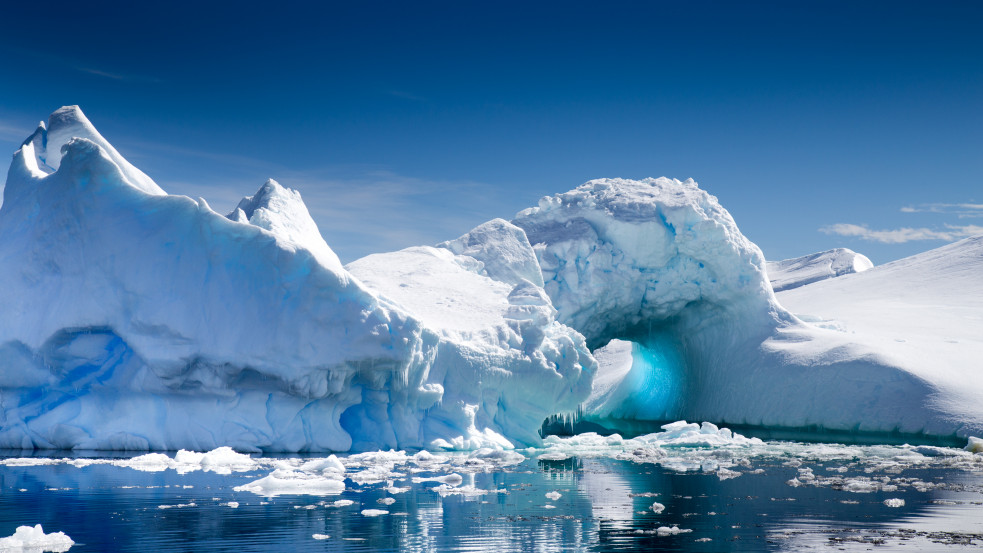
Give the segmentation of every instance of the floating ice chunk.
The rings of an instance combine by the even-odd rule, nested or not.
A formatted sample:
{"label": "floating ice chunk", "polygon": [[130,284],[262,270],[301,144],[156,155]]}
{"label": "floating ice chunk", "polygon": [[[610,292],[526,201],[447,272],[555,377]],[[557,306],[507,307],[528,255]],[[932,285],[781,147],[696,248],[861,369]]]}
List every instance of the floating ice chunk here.
{"label": "floating ice chunk", "polygon": [[281,495],[334,495],[342,493],[346,488],[343,480],[333,477],[283,469],[277,469],[267,476],[244,485],[235,487],[234,491],[244,491],[267,497],[273,497]]}
{"label": "floating ice chunk", "polygon": [[327,505],[332,507],[339,508],[349,506],[354,504],[354,501],[350,500],[343,499],[341,500],[337,500],[332,503]]}
{"label": "floating ice chunk", "polygon": [[668,527],[664,526],[657,528],[656,533],[660,536],[676,535],[684,533],[689,533],[693,531],[690,529],[682,529],[677,526]]}
{"label": "floating ice chunk", "polygon": [[665,508],[666,507],[662,504],[658,502],[654,502],[651,507],[651,509],[655,514],[659,514],[663,512]]}
{"label": "floating ice chunk", "polygon": [[385,505],[391,505],[395,503],[397,499],[390,497],[384,497],[386,498],[381,498],[377,499],[377,503],[379,503]]}
{"label": "floating ice chunk", "polygon": [[307,472],[316,472],[342,474],[346,472],[345,466],[334,454],[326,458],[309,460],[300,465],[300,470]]}
{"label": "floating ice chunk", "polygon": [[968,443],[964,450],[974,453],[983,453],[983,439],[976,437],[970,436],[968,439]]}
{"label": "floating ice chunk", "polygon": [[258,463],[247,455],[239,453],[226,445],[207,452],[199,452],[184,450],[179,450],[172,459],[162,453],[150,453],[127,459],[111,461],[113,465],[148,472],[156,472],[168,469],[175,469],[181,474],[201,470],[225,474],[254,470],[258,467]]}
{"label": "floating ice chunk", "polygon": [[158,453],[150,453],[127,459],[114,461],[113,464],[117,466],[123,466],[145,472],[158,472],[173,468],[175,462],[171,458],[164,454]]}
{"label": "floating ice chunk", "polygon": [[20,525],[12,536],[0,538],[0,552],[18,552],[22,551],[43,552],[62,552],[67,551],[76,543],[63,532],[56,532],[45,534],[40,523],[33,527]]}
{"label": "floating ice chunk", "polygon": [[315,533],[316,534],[312,534],[312,538],[316,540],[325,540],[330,538],[330,535],[325,534]]}
{"label": "floating ice chunk", "polygon": [[898,498],[890,498],[885,500],[884,499],[884,504],[889,507],[895,508],[899,508],[905,506],[905,500]]}
{"label": "floating ice chunk", "polygon": [[247,455],[239,453],[227,446],[223,446],[210,451],[202,455],[199,461],[202,470],[215,472],[219,474],[231,474],[231,472],[243,472],[253,470],[257,467],[257,462]]}
{"label": "floating ice chunk", "polygon": [[559,500],[561,498],[561,494],[556,491],[546,492],[545,497],[553,501]]}
{"label": "floating ice chunk", "polygon": [[234,501],[230,501],[224,504],[230,508],[235,509],[239,507],[239,502]]}
{"label": "floating ice chunk", "polygon": [[390,512],[386,510],[377,509],[365,509],[361,511],[361,515],[368,517],[373,517],[377,516],[386,515]]}

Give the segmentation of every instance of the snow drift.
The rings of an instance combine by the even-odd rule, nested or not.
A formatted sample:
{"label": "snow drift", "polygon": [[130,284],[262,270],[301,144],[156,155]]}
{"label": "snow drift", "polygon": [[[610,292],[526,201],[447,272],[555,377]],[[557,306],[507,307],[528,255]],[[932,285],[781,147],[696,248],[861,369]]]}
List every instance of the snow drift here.
{"label": "snow drift", "polygon": [[[307,451],[448,445],[473,448],[490,441],[502,446],[537,442],[540,421],[555,410],[573,409],[587,395],[594,362],[576,332],[551,322],[549,300],[530,283],[504,289],[489,277],[468,273],[469,284],[494,288],[483,300],[514,303],[516,307],[490,308],[480,323],[488,332],[475,332],[467,343],[441,331],[440,322],[423,321],[350,276],[321,237],[298,194],[270,181],[226,218],[212,210],[205,201],[169,195],[121,158],[74,105],[56,111],[13,157],[0,215],[0,448],[207,449],[225,445],[241,450]],[[450,266],[465,267],[470,260],[447,253]],[[529,389],[547,390],[530,403],[526,398]]]}
{"label": "snow drift", "polygon": [[778,292],[795,288],[823,280],[849,274],[862,272],[873,267],[873,263],[865,256],[845,248],[837,248],[800,257],[767,263],[767,272],[774,291]]}

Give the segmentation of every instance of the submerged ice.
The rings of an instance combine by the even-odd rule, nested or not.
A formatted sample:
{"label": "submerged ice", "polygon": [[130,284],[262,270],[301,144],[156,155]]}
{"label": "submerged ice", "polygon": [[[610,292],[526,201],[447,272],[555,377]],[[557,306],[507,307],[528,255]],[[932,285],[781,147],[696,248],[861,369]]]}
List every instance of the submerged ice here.
{"label": "submerged ice", "polygon": [[[56,111],[13,156],[0,217],[0,447],[140,450],[339,451],[398,449],[493,451],[541,444],[540,425],[550,415],[577,413],[590,421],[690,419],[763,426],[963,436],[983,431],[983,396],[927,369],[900,362],[877,344],[801,320],[776,300],[761,251],[743,236],[727,211],[693,181],[597,179],[521,212],[511,221],[496,218],[448,242],[369,256],[344,266],[324,241],[299,194],[270,179],[226,216],[215,212],[204,200],[170,195],[126,161],[73,105]],[[304,485],[295,467],[283,467],[255,486]],[[337,479],[320,476],[324,490],[337,490]]]}

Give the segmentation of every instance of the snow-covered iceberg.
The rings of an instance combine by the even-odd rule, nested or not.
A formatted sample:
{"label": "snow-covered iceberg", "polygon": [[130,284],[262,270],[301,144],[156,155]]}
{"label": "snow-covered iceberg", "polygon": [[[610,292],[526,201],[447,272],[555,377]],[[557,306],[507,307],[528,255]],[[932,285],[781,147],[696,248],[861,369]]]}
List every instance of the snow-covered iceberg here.
{"label": "snow-covered iceberg", "polygon": [[[600,179],[589,182],[572,191],[542,199],[539,206],[519,213],[513,223],[525,230],[542,267],[545,288],[558,312],[558,320],[584,333],[600,364],[592,394],[581,410],[588,421],[634,420],[665,421],[685,419],[764,427],[917,435],[964,436],[983,430],[983,391],[947,384],[952,372],[971,379],[980,370],[971,350],[952,346],[953,356],[940,349],[934,353],[956,368],[937,372],[938,360],[903,361],[886,342],[875,348],[870,340],[803,321],[792,315],[775,299],[760,250],[742,235],[728,212],[692,181]],[[887,275],[882,292],[914,283],[905,273],[870,271],[800,288],[822,305],[821,287],[858,282],[865,275]],[[968,333],[983,331],[979,318],[955,321],[946,309],[935,308],[941,328],[968,323]],[[909,330],[917,329],[918,316],[904,318]],[[941,267],[924,272],[948,281]],[[949,305],[959,305],[958,292],[943,299]],[[884,303],[870,309],[874,314]]]}
{"label": "snow-covered iceberg", "polygon": [[837,248],[800,257],[767,263],[767,272],[774,291],[778,292],[795,288],[823,280],[849,274],[862,272],[873,267],[873,263],[865,256],[846,248]]}
{"label": "snow-covered iceberg", "polygon": [[[76,106],[58,109],[15,154],[8,175],[0,221],[0,448],[209,449],[226,445],[245,451],[347,450],[441,445],[466,447],[536,443],[541,420],[553,411],[573,409],[588,394],[594,362],[578,333],[553,322],[548,299],[535,284],[505,285],[476,273],[479,262],[444,250],[446,257],[420,269],[442,271],[490,291],[471,298],[481,314],[461,312],[455,321],[473,316],[475,331],[466,340],[370,289],[346,271],[319,234],[298,194],[270,181],[226,217],[213,211],[204,200],[166,195],[153,181],[126,162],[96,131]],[[529,403],[529,390],[550,390]]]}
{"label": "snow-covered iceberg", "polygon": [[[578,413],[593,422],[699,420],[736,425],[950,436],[983,432],[983,389],[977,386],[980,330],[979,303],[946,286],[957,274],[968,295],[983,297],[973,279],[980,267],[974,241],[912,263],[892,265],[784,291],[798,318],[776,300],[760,250],[743,236],[727,211],[693,181],[600,179],[543,200],[510,221],[495,219],[450,242],[365,257],[344,267],[321,237],[299,194],[271,180],[224,217],[202,200],[168,195],[119,155],[74,106],[56,111],[13,156],[0,213],[0,447],[160,450],[338,451],[398,448],[471,449],[538,445],[540,425],[551,415]],[[917,341],[924,320],[938,326],[931,340]],[[886,320],[895,307],[906,315]]]}

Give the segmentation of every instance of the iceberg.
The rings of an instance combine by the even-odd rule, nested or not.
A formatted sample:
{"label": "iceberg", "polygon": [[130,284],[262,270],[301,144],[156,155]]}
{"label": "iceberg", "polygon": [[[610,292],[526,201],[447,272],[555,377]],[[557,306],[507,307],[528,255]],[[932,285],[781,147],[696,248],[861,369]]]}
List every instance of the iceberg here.
{"label": "iceberg", "polygon": [[800,257],[767,263],[767,272],[774,291],[778,292],[795,288],[815,282],[844,275],[862,272],[873,267],[873,263],[865,256],[846,248],[837,248]]}
{"label": "iceberg", "polygon": [[[983,430],[983,389],[979,385],[979,336],[983,330],[979,310],[981,257],[974,248],[981,238],[915,259],[819,282],[781,293],[801,318],[787,311],[772,290],[761,251],[742,235],[728,212],[694,182],[662,178],[641,180],[597,179],[568,192],[541,199],[538,206],[519,213],[512,223],[525,230],[541,266],[545,289],[558,312],[557,320],[582,332],[599,362],[592,393],[580,410],[581,419],[619,429],[620,421],[704,420],[731,425],[914,439],[932,436],[964,439]],[[924,328],[936,328],[916,357],[907,355],[904,338],[927,334]],[[823,313],[855,325],[856,334],[824,318]],[[935,290],[923,295],[922,286]]]}
{"label": "iceberg", "polygon": [[[225,467],[235,452],[304,452],[414,449],[474,451],[484,457],[507,459],[510,448],[542,445],[542,421],[558,415],[616,427],[622,421],[700,420],[729,425],[916,436],[965,437],[983,432],[983,389],[977,384],[980,348],[980,240],[973,239],[901,262],[774,292],[763,255],[741,232],[729,213],[694,181],[598,179],[540,201],[509,220],[494,219],[449,242],[371,255],[344,266],[319,233],[299,193],[270,180],[224,216],[202,200],[168,194],[118,154],[75,106],[59,109],[13,154],[0,217],[0,448],[221,451],[215,467]],[[860,256],[836,253],[789,265],[790,280],[838,271],[840,259],[850,259],[858,272]],[[144,459],[153,467],[168,465],[157,457]]]}
{"label": "iceberg", "polygon": [[542,419],[553,412],[575,409],[588,393],[595,364],[579,333],[554,322],[548,299],[534,283],[508,285],[476,273],[479,261],[440,247],[443,256],[418,255],[420,271],[435,270],[435,275],[418,275],[421,288],[446,277],[487,290],[468,299],[475,312],[447,320],[405,307],[364,284],[344,267],[321,237],[299,194],[270,180],[226,217],[216,212],[203,200],[165,194],[151,179],[125,161],[75,106],[60,109],[13,155],[0,214],[0,436],[0,447],[127,450],[211,450],[224,445],[240,451],[346,451],[354,449],[421,448],[437,443],[466,448],[536,444]]}

